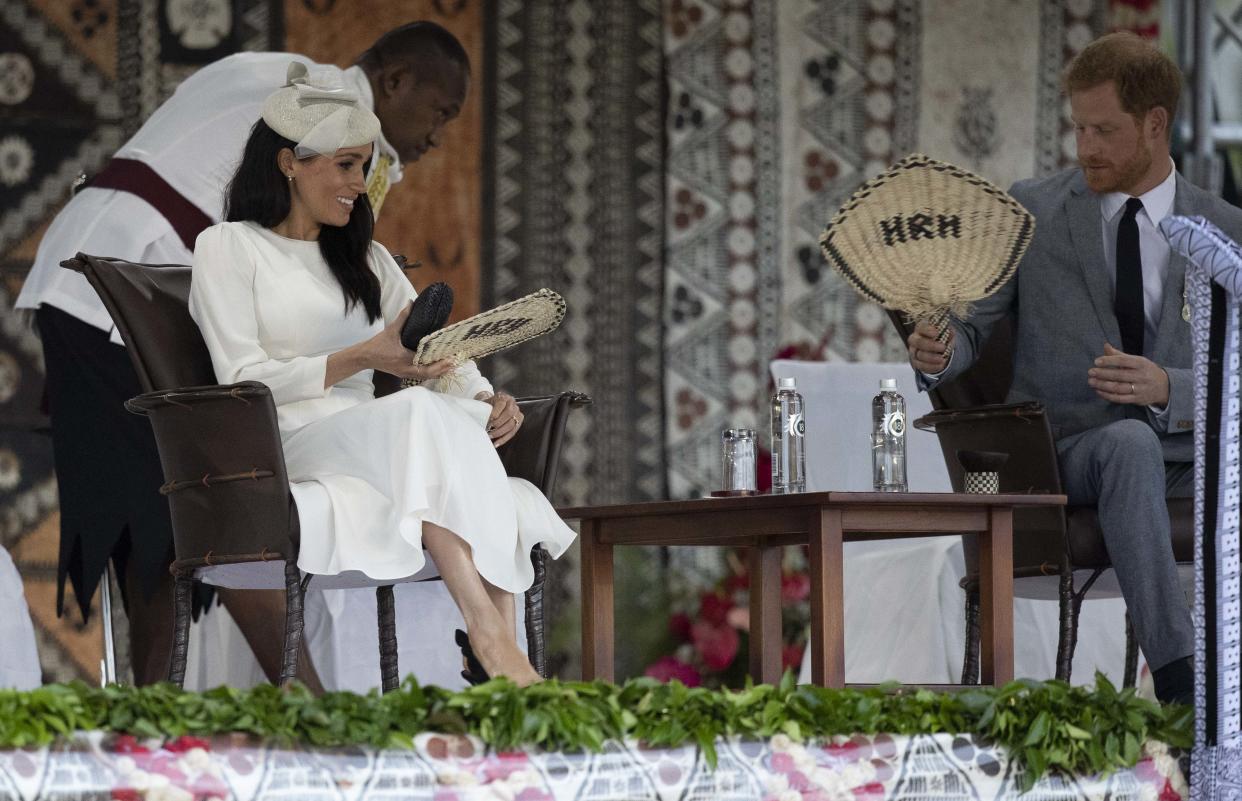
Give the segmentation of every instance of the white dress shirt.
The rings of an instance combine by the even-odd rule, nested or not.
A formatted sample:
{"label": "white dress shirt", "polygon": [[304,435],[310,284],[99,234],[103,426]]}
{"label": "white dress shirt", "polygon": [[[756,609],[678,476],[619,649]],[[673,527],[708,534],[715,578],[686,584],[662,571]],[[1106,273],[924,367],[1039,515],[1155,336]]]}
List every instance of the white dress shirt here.
{"label": "white dress shirt", "polygon": [[[1151,358],[1156,340],[1163,300],[1164,284],[1168,269],[1170,254],[1169,244],[1158,228],[1160,222],[1172,213],[1176,186],[1176,173],[1170,160],[1168,175],[1160,184],[1138,197],[1144,207],[1136,214],[1142,270],[1145,326],[1143,356]],[[1122,192],[1114,192],[1100,196],[1100,205],[1106,270],[1110,288],[1114,295],[1116,288],[1116,240],[1126,201],[1132,196]],[[1111,343],[1119,349],[1121,343]]]}
{"label": "white dress shirt", "polygon": [[[260,118],[264,99],[286,82],[287,67],[292,60],[304,61],[314,70],[337,71],[344,85],[358,92],[362,102],[370,107],[374,103],[368,79],[359,66],[342,69],[329,65],[317,65],[308,58],[290,53],[238,53],[209,65],[187,78],[115,155],[144,162],[214,222],[222,220],[225,188],[238,164],[252,125]],[[121,341],[104,306],[83,276],[58,265],[79,252],[137,262],[192,264],[192,254],[166,219],[145,201],[125,191],[86,187],[74,196],[55,218],[41,242],[35,260],[16,303],[18,309],[33,309],[45,303],[110,333],[114,342]],[[388,182],[400,182],[403,170],[393,148],[381,137],[372,159],[386,151],[392,159]]]}

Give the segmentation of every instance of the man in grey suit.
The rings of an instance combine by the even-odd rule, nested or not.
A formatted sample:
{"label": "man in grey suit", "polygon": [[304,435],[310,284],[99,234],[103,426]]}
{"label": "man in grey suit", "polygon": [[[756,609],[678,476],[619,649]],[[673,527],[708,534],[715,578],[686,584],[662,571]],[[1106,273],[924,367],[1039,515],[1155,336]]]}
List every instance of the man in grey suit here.
{"label": "man in grey suit", "polygon": [[922,321],[908,339],[909,358],[925,388],[953,378],[971,365],[995,322],[1010,314],[1015,325],[1014,376],[1008,400],[1043,402],[1056,440],[1060,473],[1071,505],[1096,505],[1105,541],[1160,700],[1189,703],[1192,699],[1194,630],[1172,553],[1166,498],[1193,494],[1193,398],[1191,339],[1184,293],[1185,261],[1171,250],[1156,226],[1168,214],[1203,215],[1235,239],[1242,239],[1242,211],[1194,187],[1177,173],[1169,154],[1169,137],[1182,79],[1172,60],[1133,34],[1110,34],[1092,43],[1069,65],[1062,82],[1071,104],[1080,166],[1043,179],[1020,181],[1010,191],[1037,219],[1033,240],[1014,277],[993,296],[977,304],[966,320],[954,321],[947,345],[935,342],[936,329]]}

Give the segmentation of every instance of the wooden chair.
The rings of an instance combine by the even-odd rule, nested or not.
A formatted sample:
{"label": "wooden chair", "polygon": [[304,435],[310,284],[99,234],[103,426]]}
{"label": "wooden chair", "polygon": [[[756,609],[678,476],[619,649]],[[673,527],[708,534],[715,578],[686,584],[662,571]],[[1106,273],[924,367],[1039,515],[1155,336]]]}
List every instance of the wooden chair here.
{"label": "wooden chair", "polygon": [[[302,576],[297,566],[299,518],[289,487],[271,390],[256,381],[218,386],[205,344],[188,310],[190,268],[180,265],[146,265],[80,254],[61,265],[84,274],[105,304],[127,346],[144,393],[127,402],[127,409],[150,418],[167,482],[158,490],[169,498],[176,558],[170,567],[175,577],[175,640],[169,679],[180,686],[185,674],[193,586],[209,569],[223,565],[246,565],[256,578],[249,586],[283,587],[286,593],[285,639],[280,682],[289,683],[295,674],[302,635],[303,596],[313,576]],[[550,496],[556,477],[565,421],[570,410],[590,403],[589,396],[568,392],[518,401],[526,420],[516,437],[500,450],[508,474],[527,479]],[[546,552],[537,547],[531,552],[536,581],[526,594],[525,616],[530,660],[541,676],[546,673],[543,610]],[[392,584],[376,587],[383,690],[387,692],[399,684]],[[377,394],[385,394],[399,385],[393,377],[376,374]],[[283,561],[283,572],[270,568]]]}
{"label": "wooden chair", "polygon": [[[1054,440],[1041,403],[1004,403],[1012,378],[1012,328],[1009,318],[998,322],[975,362],[963,375],[928,392],[935,411],[914,422],[918,428],[936,432],[954,491],[963,491],[963,470],[955,455],[960,450],[1007,452],[1008,459],[1000,473],[1000,492],[1062,492]],[[1014,578],[1056,575],[1059,579],[1058,595],[1060,616],[1055,678],[1069,682],[1081,605],[1092,586],[1111,565],[1094,506],[1069,506],[1062,508],[1018,509],[1014,516]],[[966,650],[961,683],[977,683],[979,663],[979,603],[975,538],[966,536],[964,542],[968,572],[962,583],[966,593]],[[1193,499],[1168,500],[1175,559],[1180,563],[1193,563]],[[1127,615],[1124,685],[1133,686],[1137,667],[1137,644]],[[900,312],[889,312],[890,319],[905,341],[913,329]],[[1091,571],[1079,587],[1074,580],[1076,570]]]}

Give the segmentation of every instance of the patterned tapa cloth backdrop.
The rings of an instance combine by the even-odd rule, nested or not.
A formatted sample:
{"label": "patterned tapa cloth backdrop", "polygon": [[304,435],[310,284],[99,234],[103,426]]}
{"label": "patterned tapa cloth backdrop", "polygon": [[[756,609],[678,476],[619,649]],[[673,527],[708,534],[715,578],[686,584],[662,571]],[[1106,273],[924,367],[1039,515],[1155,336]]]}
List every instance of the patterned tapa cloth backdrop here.
{"label": "patterned tapa cloth backdrop", "polygon": [[676,497],[697,495],[718,483],[719,432],[728,427],[754,427],[766,441],[767,362],[780,350],[821,358],[870,361],[904,359],[904,348],[878,307],[859,301],[854,291],[822,262],[815,240],[830,216],[858,185],[912,150],[963,165],[1005,188],[1018,178],[1049,173],[1073,161],[1073,138],[1057,83],[1065,62],[1107,26],[1107,3],[1090,0],[801,0],[664,0],[665,44],[669,93],[665,329],[665,391],[670,491]]}
{"label": "patterned tapa cloth backdrop", "polygon": [[[454,31],[463,41],[478,72],[481,63],[483,2],[432,0],[388,4],[378,0],[201,0],[3,0],[0,4],[0,544],[10,550],[22,574],[46,679],[97,677],[102,643],[98,615],[85,628],[75,618],[54,618],[59,518],[48,437],[30,430],[37,421],[43,380],[40,344],[31,329],[11,308],[47,223],[68,197],[71,183],[79,173],[92,174],[182,80],[204,64],[239,50],[291,50],[321,61],[347,65],[382,31],[411,19],[432,18]],[[481,98],[477,91],[469,97],[460,118],[446,131],[444,146],[408,170],[406,180],[389,194],[376,236],[393,250],[422,260],[425,267],[409,274],[417,287],[435,280],[450,280],[457,290],[459,316],[478,309]]]}
{"label": "patterned tapa cloth backdrop", "polygon": [[570,418],[556,501],[578,503],[660,498],[665,492],[661,387],[662,189],[660,0],[606,3],[583,0],[497,0],[487,18],[488,60],[482,88],[486,94],[483,301],[490,306],[545,286],[563,294],[569,310],[559,331],[488,360],[485,368],[495,383],[521,395],[572,389],[592,394],[596,405]]}
{"label": "patterned tapa cloth backdrop", "polygon": [[92,174],[180,81],[203,63],[240,49],[266,49],[280,41],[279,14],[272,14],[265,0],[217,0],[194,4],[141,0],[119,3],[114,0],[8,0],[0,4],[0,404],[0,543],[10,550],[22,574],[46,678],[61,679],[97,675],[101,646],[98,615],[84,628],[77,619],[55,619],[55,579],[59,523],[49,441],[45,434],[31,432],[38,421],[43,380],[40,345],[28,322],[11,309],[46,225],[65,200],[78,173]]}

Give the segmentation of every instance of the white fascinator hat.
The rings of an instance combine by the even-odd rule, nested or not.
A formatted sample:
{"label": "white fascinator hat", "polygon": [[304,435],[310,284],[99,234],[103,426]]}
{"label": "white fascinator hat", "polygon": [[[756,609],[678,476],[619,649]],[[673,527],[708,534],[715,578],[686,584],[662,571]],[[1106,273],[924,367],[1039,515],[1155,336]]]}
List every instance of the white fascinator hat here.
{"label": "white fascinator hat", "polygon": [[263,105],[262,118],[276,133],[296,143],[295,154],[298,159],[319,155],[330,156],[342,148],[356,147],[375,141],[381,130],[380,121],[371,110],[361,105],[357,92],[345,88],[337,75],[325,72],[312,77],[306,64],[294,60],[288,67],[286,84],[268,97]]}

